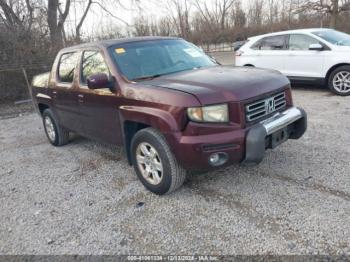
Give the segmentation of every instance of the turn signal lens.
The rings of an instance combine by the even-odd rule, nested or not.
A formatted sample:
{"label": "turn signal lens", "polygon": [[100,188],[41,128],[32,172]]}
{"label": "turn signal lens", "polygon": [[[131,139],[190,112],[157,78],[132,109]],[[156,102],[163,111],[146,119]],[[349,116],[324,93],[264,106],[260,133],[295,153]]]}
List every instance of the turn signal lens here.
{"label": "turn signal lens", "polygon": [[188,115],[191,120],[199,122],[203,121],[203,112],[201,107],[198,107],[194,108],[188,108]]}

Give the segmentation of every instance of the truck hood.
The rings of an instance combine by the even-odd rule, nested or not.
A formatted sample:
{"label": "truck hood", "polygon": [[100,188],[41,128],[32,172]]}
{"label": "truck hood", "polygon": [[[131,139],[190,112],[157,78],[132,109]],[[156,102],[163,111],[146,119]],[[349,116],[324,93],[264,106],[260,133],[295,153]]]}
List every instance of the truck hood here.
{"label": "truck hood", "polygon": [[235,101],[241,101],[286,88],[289,84],[289,80],[277,71],[253,68],[245,67],[219,66],[215,66],[188,71],[167,75],[151,80],[143,82],[143,84],[171,89],[184,92],[189,93],[197,97],[202,104],[211,104]]}

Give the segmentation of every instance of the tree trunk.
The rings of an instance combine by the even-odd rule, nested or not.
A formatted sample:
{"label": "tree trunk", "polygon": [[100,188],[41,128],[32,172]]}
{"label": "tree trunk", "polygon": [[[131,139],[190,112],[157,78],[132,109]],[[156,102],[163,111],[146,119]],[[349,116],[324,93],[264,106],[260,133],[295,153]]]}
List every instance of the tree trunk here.
{"label": "tree trunk", "polygon": [[[60,49],[64,46],[63,36],[64,26],[65,21],[68,15],[70,6],[71,0],[66,0],[66,3],[64,11],[62,12],[59,6],[59,0],[48,0],[47,20],[50,32],[51,44],[51,46],[54,51],[58,51]],[[58,15],[58,11],[59,13],[59,18]]]}
{"label": "tree trunk", "polygon": [[92,3],[92,0],[89,0],[88,3],[88,4],[83,14],[83,15],[78,24],[76,27],[76,34],[75,41],[78,43],[82,42],[81,41],[81,28],[84,22],[90,8]]}
{"label": "tree trunk", "polygon": [[51,46],[54,51],[57,51],[63,47],[63,42],[62,33],[57,24],[58,16],[58,4],[59,4],[58,0],[48,0],[48,4],[47,19],[49,30],[50,32]]}
{"label": "tree trunk", "polygon": [[6,21],[10,27],[14,27],[19,26],[23,28],[23,24],[21,20],[15,13],[13,9],[7,4],[5,0],[0,0],[0,7],[2,10],[6,18]]}
{"label": "tree trunk", "polygon": [[339,0],[332,0],[332,6],[331,15],[330,28],[336,28],[337,24],[337,22],[339,14]]}

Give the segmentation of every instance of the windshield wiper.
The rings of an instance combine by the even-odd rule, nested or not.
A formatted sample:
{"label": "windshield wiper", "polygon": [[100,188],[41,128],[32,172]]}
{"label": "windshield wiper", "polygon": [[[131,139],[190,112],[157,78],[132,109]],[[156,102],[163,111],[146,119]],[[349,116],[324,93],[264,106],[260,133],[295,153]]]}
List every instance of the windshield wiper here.
{"label": "windshield wiper", "polygon": [[131,80],[134,81],[140,81],[147,80],[151,80],[158,77],[163,76],[160,74],[155,74],[157,75],[144,76],[133,79]]}
{"label": "windshield wiper", "polygon": [[188,68],[172,72],[165,73],[161,74],[157,74],[148,76],[144,76],[132,79],[132,81],[136,81],[151,80],[158,77],[162,76],[169,75],[182,72],[192,70],[199,69],[207,66],[197,66],[199,67]]}

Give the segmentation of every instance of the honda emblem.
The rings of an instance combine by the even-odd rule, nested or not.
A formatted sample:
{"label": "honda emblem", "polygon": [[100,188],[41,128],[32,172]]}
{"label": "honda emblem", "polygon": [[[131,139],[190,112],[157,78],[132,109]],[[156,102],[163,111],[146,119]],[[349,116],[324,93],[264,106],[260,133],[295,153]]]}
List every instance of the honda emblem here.
{"label": "honda emblem", "polygon": [[265,101],[265,109],[267,114],[269,114],[275,111],[275,103],[274,98],[270,98],[266,100]]}

